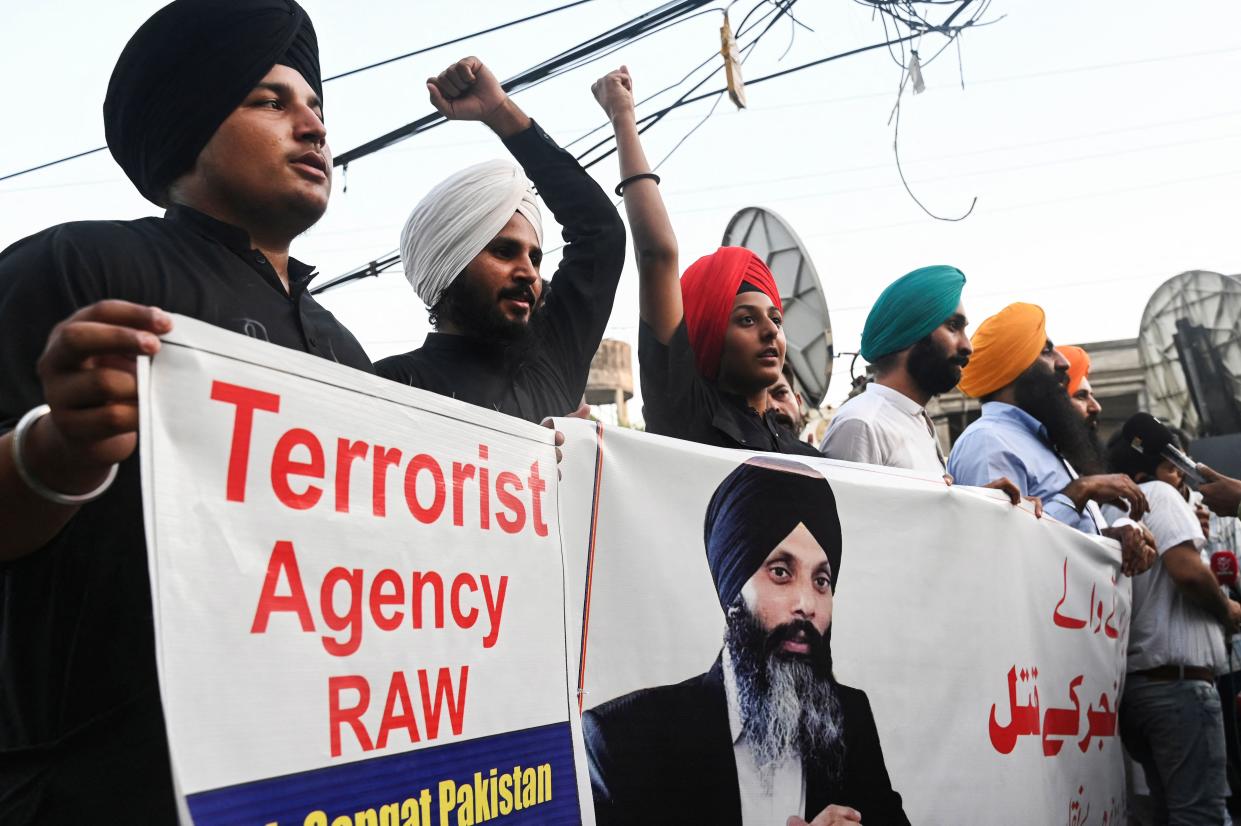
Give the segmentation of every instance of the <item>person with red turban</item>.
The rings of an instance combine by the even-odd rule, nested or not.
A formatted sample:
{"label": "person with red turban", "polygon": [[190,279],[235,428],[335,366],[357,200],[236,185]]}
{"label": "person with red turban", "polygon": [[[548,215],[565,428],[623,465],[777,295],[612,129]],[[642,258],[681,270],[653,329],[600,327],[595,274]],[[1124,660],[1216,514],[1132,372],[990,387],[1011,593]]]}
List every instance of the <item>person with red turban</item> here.
{"label": "person with red turban", "polygon": [[639,270],[639,356],[646,428],[648,432],[731,448],[815,455],[819,452],[778,423],[767,390],[780,379],[786,348],[780,294],[767,265],[749,249],[725,246],[691,264],[678,283],[678,250],[675,236],[658,190],[659,177],[652,172],[642,149],[634,116],[633,84],[624,66],[597,81],[591,90],[611,121],[616,135],[621,180],[616,190],[623,195]]}

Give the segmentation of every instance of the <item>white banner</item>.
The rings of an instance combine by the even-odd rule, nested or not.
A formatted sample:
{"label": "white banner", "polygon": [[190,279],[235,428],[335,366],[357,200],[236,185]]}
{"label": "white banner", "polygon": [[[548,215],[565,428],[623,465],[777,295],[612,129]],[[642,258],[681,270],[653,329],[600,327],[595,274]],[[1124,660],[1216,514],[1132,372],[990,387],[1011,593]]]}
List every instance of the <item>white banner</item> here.
{"label": "white banner", "polygon": [[[809,459],[830,484],[841,524],[842,550],[829,639],[836,678],[869,698],[892,787],[902,796],[904,813],[915,824],[1117,824],[1123,815],[1124,774],[1116,718],[1128,633],[1130,583],[1118,573],[1118,547],[1012,506],[998,492],[956,487],[899,470]],[[704,516],[716,487],[750,455],[569,420],[557,420],[567,437],[561,512],[572,594],[578,599],[577,656],[586,655],[580,675],[586,711],[623,696],[633,706],[646,690],[707,675],[720,651],[725,622],[704,550]],[[712,760],[706,749],[688,751],[677,786],[693,800],[737,794],[730,753],[707,789],[696,788],[694,760]],[[626,768],[624,741],[605,781],[619,797],[625,787],[659,788],[658,781],[641,775],[664,768],[657,758]],[[679,749],[680,721],[668,719],[668,731],[655,733],[651,759],[662,748]],[[672,822],[679,807],[671,800],[651,801],[647,823]],[[600,808],[599,823],[628,822],[623,800],[614,822]],[[634,728],[634,716],[613,705],[608,713]],[[860,805],[863,824],[886,823],[868,814]],[[712,725],[728,726],[721,712]]]}
{"label": "white banner", "polygon": [[[605,796],[598,823],[741,822],[755,779],[733,760],[738,701],[718,678],[725,620],[704,539],[708,505],[750,455],[567,419],[556,422],[567,437],[559,484],[551,431],[179,317],[159,356],[140,366],[143,478],[162,699],[184,816],[196,822],[344,826],[592,823],[591,779]],[[1116,717],[1128,632],[1129,582],[1119,576],[1117,547],[1009,505],[1002,495],[881,468],[783,457],[810,467],[831,498],[807,504],[806,526],[839,520],[828,642],[848,749],[831,774],[806,764],[780,817],[814,814],[818,802],[888,801],[861,822],[996,824],[1117,824],[1122,816],[1124,780]],[[626,801],[631,788],[670,790]],[[682,705],[661,712],[660,697],[677,697]]]}
{"label": "white banner", "polygon": [[160,353],[141,369],[141,452],[162,699],[176,780],[194,823],[351,824],[580,823],[581,811],[572,743],[578,709],[570,701],[554,451],[551,431],[178,317]]}

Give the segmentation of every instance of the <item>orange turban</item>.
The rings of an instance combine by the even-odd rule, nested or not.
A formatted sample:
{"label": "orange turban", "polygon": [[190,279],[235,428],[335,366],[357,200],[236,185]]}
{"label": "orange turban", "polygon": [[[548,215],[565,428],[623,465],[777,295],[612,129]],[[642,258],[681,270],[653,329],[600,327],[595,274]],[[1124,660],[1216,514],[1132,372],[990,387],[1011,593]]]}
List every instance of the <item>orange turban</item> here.
{"label": "orange turban", "polygon": [[1047,341],[1044,310],[1036,305],[1024,303],[1013,303],[987,319],[978,327],[971,340],[974,351],[967,366],[963,369],[959,387],[967,396],[982,397],[995,392],[1011,383],[1037,360]]}
{"label": "orange turban", "polygon": [[1079,346],[1058,346],[1057,349],[1069,363],[1068,373],[1069,377],[1068,392],[1070,396],[1077,392],[1083,379],[1087,377],[1091,368],[1091,361],[1089,355]]}

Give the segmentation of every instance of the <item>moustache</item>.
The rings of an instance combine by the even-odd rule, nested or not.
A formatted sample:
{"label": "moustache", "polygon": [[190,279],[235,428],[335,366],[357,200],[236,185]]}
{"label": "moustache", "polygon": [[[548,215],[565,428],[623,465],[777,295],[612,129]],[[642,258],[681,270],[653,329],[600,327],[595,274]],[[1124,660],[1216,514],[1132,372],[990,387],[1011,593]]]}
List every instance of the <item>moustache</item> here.
{"label": "moustache", "polygon": [[958,355],[950,357],[947,359],[950,364],[957,366],[963,369],[967,366],[970,360],[970,357],[966,355]]}
{"label": "moustache", "polygon": [[796,620],[779,626],[769,632],[764,646],[765,654],[770,655],[779,653],[780,646],[787,641],[799,640],[805,642],[809,647],[811,651],[820,651],[824,644],[824,636],[808,620]]}
{"label": "moustache", "polygon": [[533,307],[537,300],[531,287],[527,285],[518,285],[520,286],[507,287],[500,290],[497,296],[501,299],[508,299],[528,302]]}

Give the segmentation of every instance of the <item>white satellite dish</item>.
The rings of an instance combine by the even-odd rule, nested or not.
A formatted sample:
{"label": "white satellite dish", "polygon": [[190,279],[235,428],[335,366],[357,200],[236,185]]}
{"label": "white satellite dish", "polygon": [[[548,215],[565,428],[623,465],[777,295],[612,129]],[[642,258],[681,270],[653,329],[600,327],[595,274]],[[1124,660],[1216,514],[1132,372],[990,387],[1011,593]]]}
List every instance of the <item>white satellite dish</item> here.
{"label": "white satellite dish", "polygon": [[834,362],[834,349],[827,303],[817,272],[802,242],[790,226],[774,212],[760,207],[746,207],[732,217],[724,234],[723,245],[749,248],[765,261],[775,277],[784,311],[784,326],[787,342],[786,358],[803,393],[812,407],[820,406],[826,397]]}
{"label": "white satellite dish", "polygon": [[1171,278],[1154,291],[1142,315],[1138,347],[1144,374],[1143,408],[1169,424],[1180,428],[1192,437],[1217,435],[1241,431],[1241,302],[1241,278],[1205,271],[1189,271]]}

